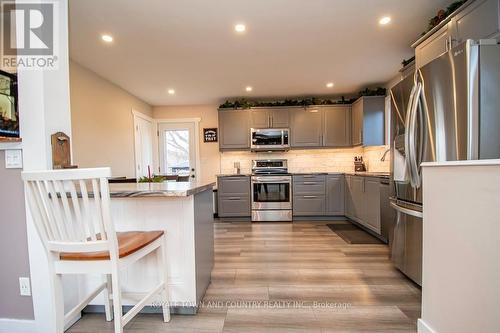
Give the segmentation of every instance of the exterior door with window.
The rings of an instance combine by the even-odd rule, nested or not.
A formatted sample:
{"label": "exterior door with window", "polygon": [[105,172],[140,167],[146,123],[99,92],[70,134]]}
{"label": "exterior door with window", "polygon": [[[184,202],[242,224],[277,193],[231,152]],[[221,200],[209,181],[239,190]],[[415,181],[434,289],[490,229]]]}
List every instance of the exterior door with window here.
{"label": "exterior door with window", "polygon": [[196,165],[195,124],[191,122],[174,122],[170,123],[161,123],[157,126],[159,130],[160,168],[161,173],[165,175],[177,175],[181,177],[190,177],[191,180],[196,179],[197,166]]}

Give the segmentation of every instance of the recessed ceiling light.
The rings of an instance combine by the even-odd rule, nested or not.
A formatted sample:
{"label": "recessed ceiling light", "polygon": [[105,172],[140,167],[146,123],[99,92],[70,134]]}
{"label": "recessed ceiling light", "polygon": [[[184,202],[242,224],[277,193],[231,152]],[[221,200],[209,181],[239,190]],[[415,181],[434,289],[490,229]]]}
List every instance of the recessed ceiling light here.
{"label": "recessed ceiling light", "polygon": [[173,95],[175,94],[175,90],[173,89],[168,89],[167,93],[168,91],[168,94]]}
{"label": "recessed ceiling light", "polygon": [[379,24],[382,25],[386,25],[391,22],[391,17],[387,16],[384,16],[386,17],[382,17],[379,21]]}
{"label": "recessed ceiling light", "polygon": [[104,42],[111,43],[113,41],[113,37],[110,35],[105,34],[101,36],[101,38]]}
{"label": "recessed ceiling light", "polygon": [[244,89],[248,92],[250,92],[254,89],[250,86],[248,86]]}
{"label": "recessed ceiling light", "polygon": [[243,24],[236,24],[234,27],[235,31],[241,33],[246,31],[246,26]]}
{"label": "recessed ceiling light", "polygon": [[328,88],[332,88],[334,85],[334,83],[330,82],[326,84],[327,89]]}

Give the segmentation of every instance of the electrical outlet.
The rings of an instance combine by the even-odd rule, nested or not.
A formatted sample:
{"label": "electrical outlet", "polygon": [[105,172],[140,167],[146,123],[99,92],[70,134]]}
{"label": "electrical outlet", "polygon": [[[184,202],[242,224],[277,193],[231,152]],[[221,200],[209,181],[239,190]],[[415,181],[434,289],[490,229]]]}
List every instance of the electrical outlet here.
{"label": "electrical outlet", "polygon": [[22,296],[31,296],[31,294],[30,279],[27,277],[21,277],[19,278],[20,294]]}
{"label": "electrical outlet", "polygon": [[18,149],[14,149],[16,150],[6,150],[5,153],[5,168],[14,169],[20,169],[23,167],[22,158],[22,151]]}

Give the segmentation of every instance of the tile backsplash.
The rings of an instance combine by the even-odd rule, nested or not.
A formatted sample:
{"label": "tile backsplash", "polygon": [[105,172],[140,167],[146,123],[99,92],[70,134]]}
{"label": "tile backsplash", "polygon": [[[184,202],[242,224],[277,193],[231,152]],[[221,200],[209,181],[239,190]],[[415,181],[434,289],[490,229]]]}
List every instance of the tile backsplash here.
{"label": "tile backsplash", "polygon": [[291,150],[287,152],[263,153],[241,152],[227,152],[221,153],[220,161],[221,165],[220,169],[222,174],[231,174],[235,173],[234,162],[240,162],[241,169],[241,173],[251,173],[251,160],[258,159],[287,159],[289,171],[292,172],[352,172],[354,169],[353,161],[355,156],[363,156],[368,171],[373,172],[389,172],[390,154],[387,154],[385,162],[379,161],[388,146],[375,146],[373,147],[362,147],[335,149],[321,149]]}

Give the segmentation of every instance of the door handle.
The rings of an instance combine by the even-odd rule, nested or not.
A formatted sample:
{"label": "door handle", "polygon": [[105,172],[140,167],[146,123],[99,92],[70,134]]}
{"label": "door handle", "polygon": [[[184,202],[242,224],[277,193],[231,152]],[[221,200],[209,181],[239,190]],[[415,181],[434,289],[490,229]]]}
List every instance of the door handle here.
{"label": "door handle", "polygon": [[393,207],[398,213],[402,213],[408,215],[419,218],[423,218],[423,213],[419,211],[414,210],[401,206],[394,202],[390,202],[391,207]]}

